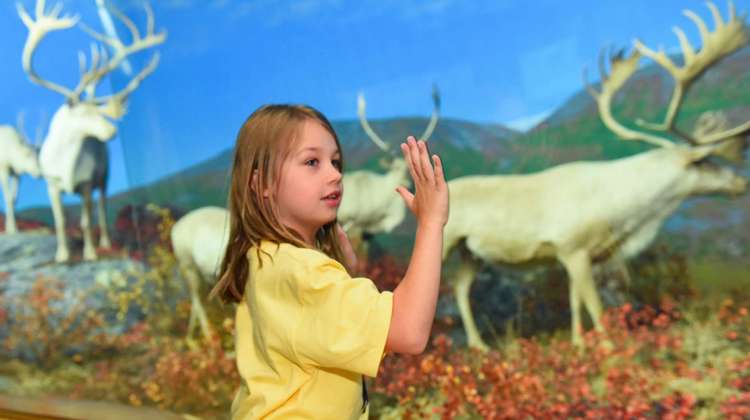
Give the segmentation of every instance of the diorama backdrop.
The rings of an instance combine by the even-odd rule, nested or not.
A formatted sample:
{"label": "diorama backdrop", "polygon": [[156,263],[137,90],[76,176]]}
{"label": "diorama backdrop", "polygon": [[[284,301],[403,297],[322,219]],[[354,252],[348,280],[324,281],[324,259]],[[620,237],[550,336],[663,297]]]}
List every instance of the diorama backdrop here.
{"label": "diorama backdrop", "polygon": [[[108,143],[107,218],[112,247],[97,245],[95,261],[84,257],[79,195],[62,194],[70,259],[56,262],[55,224],[45,179],[21,175],[15,207],[19,233],[0,233],[0,409],[40,413],[42,399],[54,413],[142,410],[141,415],[189,414],[206,418],[225,418],[238,383],[233,350],[233,307],[205,299],[212,280],[208,275],[196,285],[175,258],[169,234],[172,224],[190,211],[207,206],[226,207],[228,178],[236,132],[249,113],[266,103],[304,103],[316,107],[330,119],[342,143],[346,173],[358,170],[385,173],[388,156],[371,139],[358,117],[358,94],[365,98],[368,124],[391,146],[426,129],[439,95],[438,121],[427,143],[442,156],[449,181],[470,175],[523,175],[575,161],[608,161],[644,153],[660,146],[622,139],[600,119],[601,112],[584,84],[584,71],[594,90],[601,90],[600,55],[606,72],[613,71],[607,57],[629,57],[636,38],[651,49],[661,48],[680,66],[685,52],[672,28],[680,27],[696,52],[705,47],[696,17],[713,33],[717,29],[711,7],[700,1],[621,2],[423,1],[257,0],[153,0],[154,31],[167,33],[164,42],[126,57],[97,87],[99,97],[120,91],[159,53],[155,69],[128,96],[126,113],[113,121],[117,132]],[[604,264],[594,266],[595,282],[604,305],[605,336],[597,333],[586,317],[583,347],[571,344],[568,274],[554,259],[533,265],[481,264],[469,296],[476,324],[489,352],[469,348],[451,282],[460,263],[455,253],[446,261],[433,338],[422,356],[388,355],[372,385],[371,415],[382,418],[433,417],[499,418],[574,417],[747,416],[750,412],[750,319],[747,308],[750,279],[750,195],[707,192],[680,201],[646,249],[625,262],[625,272]],[[41,78],[73,89],[80,80],[79,51],[91,62],[90,44],[96,40],[80,24],[107,34],[106,14],[123,43],[133,42],[128,27],[118,16],[118,9],[144,34],[148,25],[145,0],[63,0],[61,15],[78,15],[78,25],[47,34],[36,49],[32,66]],[[41,147],[64,96],[31,81],[21,62],[28,31],[17,12],[20,4],[33,18],[36,0],[0,4],[0,125],[15,126],[20,113],[27,142]],[[691,133],[704,111],[722,111],[729,128],[750,121],[750,49],[743,46],[697,73],[674,121],[678,132]],[[640,129],[636,119],[664,120],[676,82],[662,66],[646,55],[613,102],[614,115],[630,129]],[[368,234],[361,268],[382,290],[393,290],[404,274],[413,242],[415,220],[409,213],[393,230]],[[736,161],[714,156],[705,164],[730,168],[743,177],[750,175],[743,131]],[[201,296],[212,335],[193,332],[192,296]],[[749,1],[714,4],[724,23],[734,7],[744,35]],[[633,178],[636,185],[653,182],[646,173],[623,173],[612,179]],[[11,152],[0,137],[0,156]],[[525,197],[506,197],[509,207]],[[641,207],[660,205],[657,198]]]}

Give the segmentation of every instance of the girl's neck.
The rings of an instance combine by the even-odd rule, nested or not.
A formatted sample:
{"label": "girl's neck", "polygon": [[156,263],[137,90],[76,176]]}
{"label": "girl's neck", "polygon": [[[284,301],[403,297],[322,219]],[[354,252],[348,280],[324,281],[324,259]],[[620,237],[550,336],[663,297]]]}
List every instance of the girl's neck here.
{"label": "girl's neck", "polygon": [[317,243],[316,238],[316,232],[307,232],[303,231],[300,229],[291,229],[297,232],[301,237],[302,241],[307,245],[313,248],[315,248]]}

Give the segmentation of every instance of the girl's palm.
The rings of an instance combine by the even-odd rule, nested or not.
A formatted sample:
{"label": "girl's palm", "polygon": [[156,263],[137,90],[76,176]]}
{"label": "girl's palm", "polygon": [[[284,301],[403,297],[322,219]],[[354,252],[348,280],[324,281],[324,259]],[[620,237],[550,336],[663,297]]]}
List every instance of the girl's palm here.
{"label": "girl's palm", "polygon": [[410,193],[403,185],[396,189],[404,200],[406,205],[416,216],[418,223],[435,223],[442,227],[447,223],[449,211],[448,206],[448,192],[441,160],[438,155],[432,155],[432,164],[429,155],[425,141],[416,141],[411,135],[405,143],[401,143],[401,148],[415,186],[415,194]]}

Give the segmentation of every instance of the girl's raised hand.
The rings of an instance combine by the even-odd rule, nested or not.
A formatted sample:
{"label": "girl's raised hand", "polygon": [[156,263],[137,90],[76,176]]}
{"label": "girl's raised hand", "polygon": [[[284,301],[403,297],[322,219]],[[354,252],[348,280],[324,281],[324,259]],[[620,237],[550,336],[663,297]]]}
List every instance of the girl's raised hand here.
{"label": "girl's raised hand", "polygon": [[400,186],[396,190],[402,197],[408,207],[417,218],[418,225],[436,225],[441,228],[447,223],[449,213],[448,204],[448,191],[441,160],[437,154],[430,156],[425,142],[421,140],[417,142],[413,136],[409,136],[406,142],[401,144],[401,148],[415,186],[415,194],[411,193],[406,187]]}

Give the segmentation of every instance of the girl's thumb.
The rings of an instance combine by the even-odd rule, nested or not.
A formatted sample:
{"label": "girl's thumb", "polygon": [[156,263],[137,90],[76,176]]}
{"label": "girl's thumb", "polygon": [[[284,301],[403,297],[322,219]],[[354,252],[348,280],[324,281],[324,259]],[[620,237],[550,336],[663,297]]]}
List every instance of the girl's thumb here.
{"label": "girl's thumb", "polygon": [[407,205],[410,207],[414,197],[414,195],[403,186],[399,186],[394,190],[398,193],[399,193]]}

